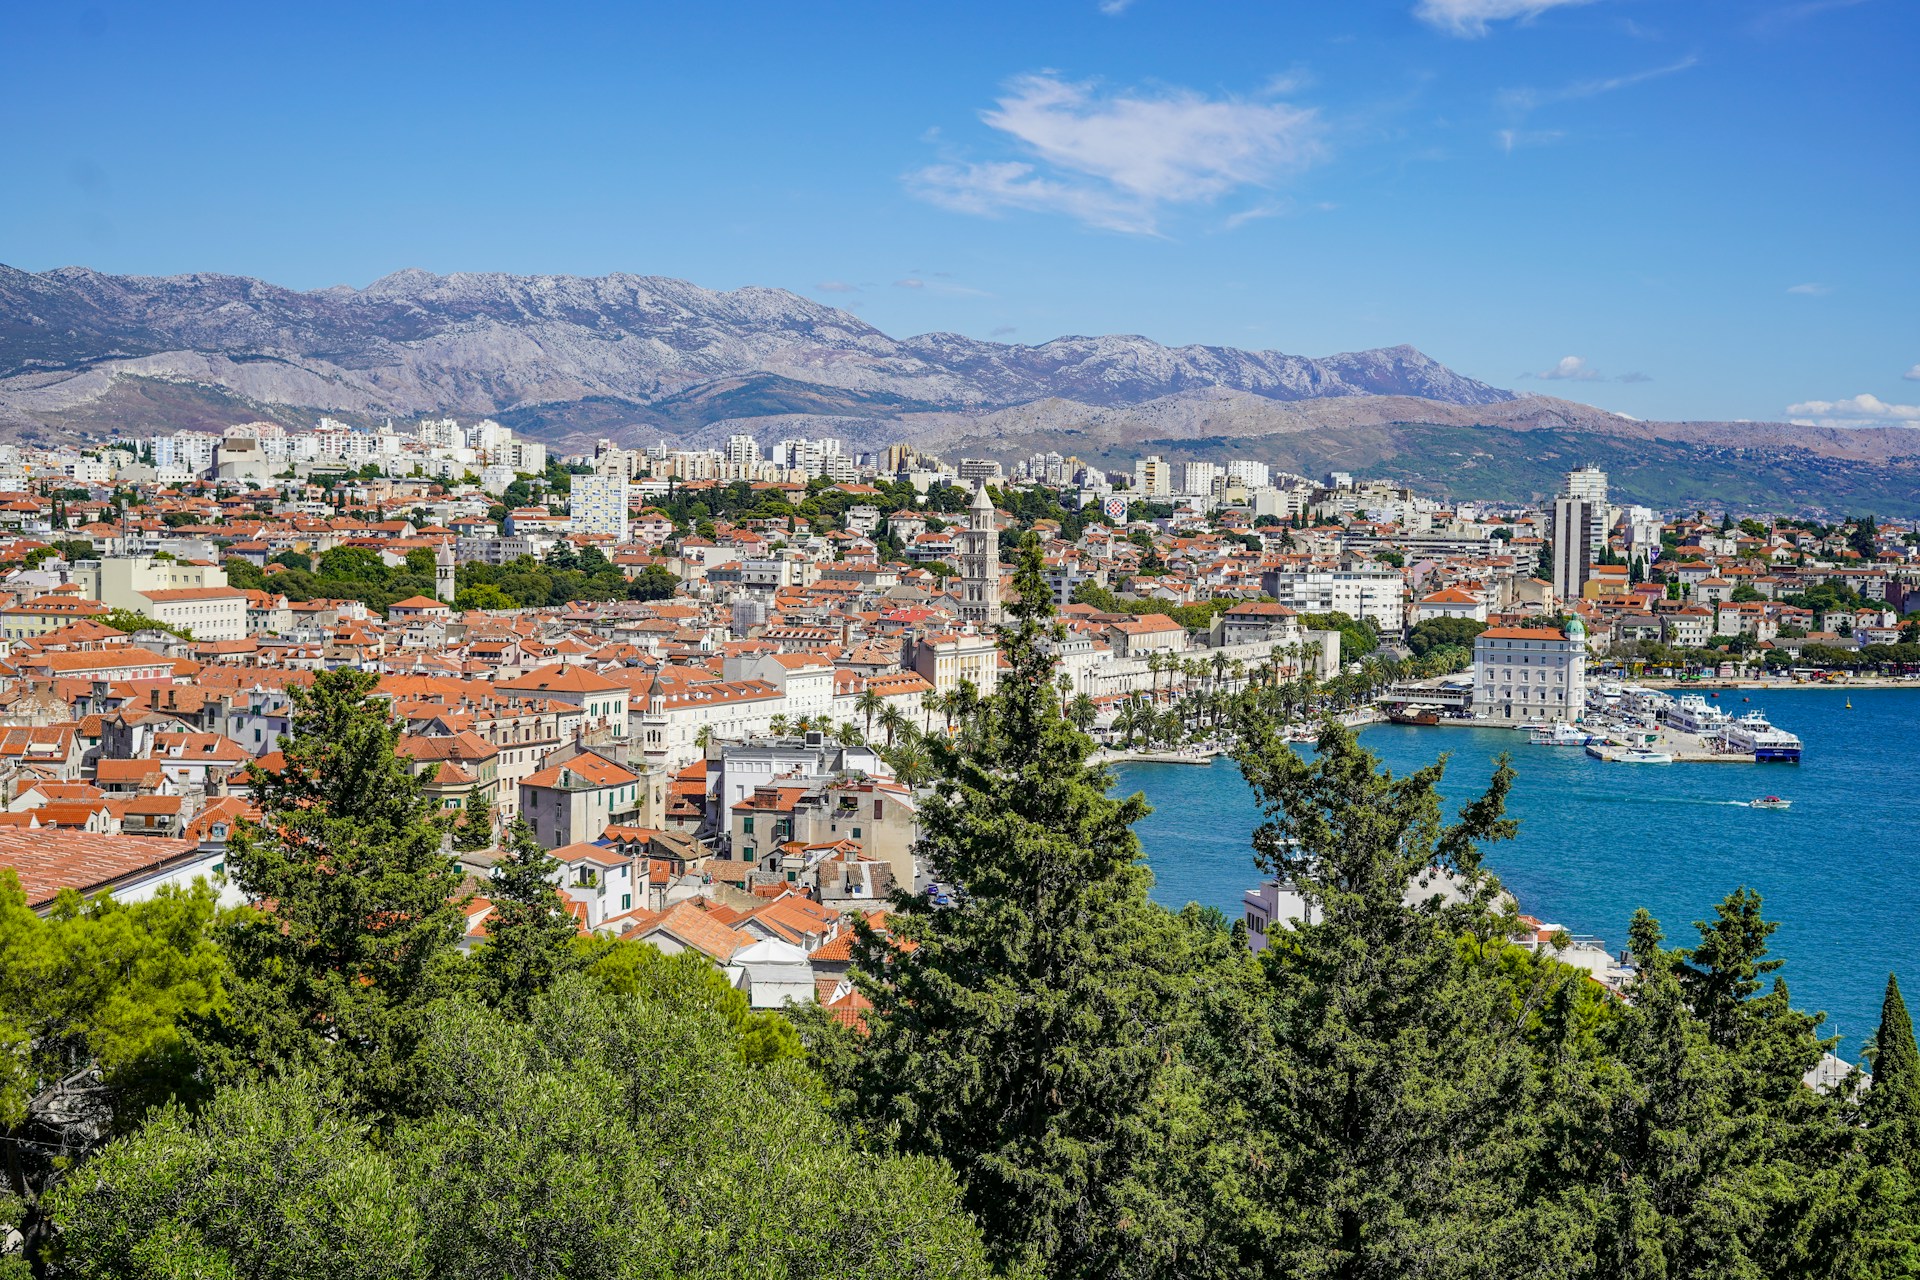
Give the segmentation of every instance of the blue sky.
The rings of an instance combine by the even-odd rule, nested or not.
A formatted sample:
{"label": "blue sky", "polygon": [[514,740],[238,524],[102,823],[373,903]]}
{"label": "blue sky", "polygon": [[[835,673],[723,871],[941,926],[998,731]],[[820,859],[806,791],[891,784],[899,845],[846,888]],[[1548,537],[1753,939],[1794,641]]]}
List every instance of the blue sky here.
{"label": "blue sky", "polygon": [[573,5],[14,4],[0,111],[6,153],[0,261],[35,271],[69,263],[138,274],[231,271],[301,288],[365,283],[396,269],[669,274],[712,287],[776,285],[845,307],[892,334],[947,330],[1017,342],[1108,331],[1319,355],[1407,341],[1471,376],[1648,416],[1920,425],[1920,95],[1914,72],[1920,9],[1909,0],[1259,0],[1113,0]]}

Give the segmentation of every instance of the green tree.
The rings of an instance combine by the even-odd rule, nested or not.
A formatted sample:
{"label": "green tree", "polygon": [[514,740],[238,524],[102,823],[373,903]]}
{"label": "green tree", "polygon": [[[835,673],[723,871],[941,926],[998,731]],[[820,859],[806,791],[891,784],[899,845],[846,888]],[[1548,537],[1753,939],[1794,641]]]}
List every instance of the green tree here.
{"label": "green tree", "polygon": [[1862,1110],[1883,1158],[1901,1163],[1910,1171],[1920,1170],[1920,1048],[1916,1048],[1914,1029],[1895,976],[1890,973],[1873,1047],[1871,1088],[1867,1092]]}
{"label": "green tree", "polygon": [[391,573],[378,552],[356,546],[336,546],[323,553],[319,559],[317,571],[321,577],[350,579],[374,583],[384,583]]}
{"label": "green tree", "polygon": [[627,587],[627,598],[641,601],[652,601],[672,598],[680,585],[680,579],[660,565],[648,565],[635,575]]}
{"label": "green tree", "polygon": [[553,880],[559,865],[523,821],[514,820],[505,840],[505,856],[493,867],[486,896],[494,908],[484,922],[488,938],[475,957],[483,992],[488,1002],[524,1015],[532,999],[546,990],[578,961],[573,943],[579,932]]}
{"label": "green tree", "polygon": [[737,1054],[735,1033],[708,1003],[696,967],[670,965],[646,991],[622,997],[575,976],[533,1002],[526,1020],[463,998],[437,1003],[424,1027],[410,1113],[385,1134],[358,1121],[349,1098],[323,1078],[295,1074],[224,1090],[200,1116],[175,1109],[98,1159],[87,1179],[60,1199],[64,1273],[85,1280],[141,1276],[261,1277],[266,1280],[348,1277],[683,1277],[687,1280],[846,1276],[967,1280],[987,1274],[977,1231],[959,1210],[952,1176],[933,1161],[860,1152],[826,1115],[817,1083],[798,1058],[755,1064]]}
{"label": "green tree", "polygon": [[191,629],[183,625],[163,622],[131,609],[117,608],[92,617],[89,621],[130,634],[144,630],[161,631],[189,641],[193,639]]}
{"label": "green tree", "polygon": [[1523,1198],[1529,1077],[1523,1060],[1500,1047],[1524,1031],[1523,1012],[1479,960],[1509,928],[1498,910],[1498,886],[1482,866],[1483,846],[1514,834],[1503,810],[1513,771],[1501,760],[1486,792],[1463,807],[1456,822],[1444,822],[1437,788],[1444,763],[1395,779],[1342,726],[1328,721],[1312,760],[1294,753],[1263,717],[1246,720],[1237,758],[1267,817],[1253,837],[1258,862],[1304,895],[1307,918],[1272,936],[1263,956],[1269,989],[1257,1052],[1264,1061],[1247,1098],[1257,1142],[1249,1158],[1267,1168],[1245,1180],[1272,1273],[1360,1277],[1412,1275],[1438,1254],[1452,1259],[1446,1274],[1499,1274],[1522,1261],[1554,1274],[1551,1260],[1525,1257],[1540,1241],[1515,1239],[1484,1206]]}
{"label": "green tree", "polygon": [[857,1105],[869,1125],[903,1151],[943,1156],[961,1176],[967,1206],[988,1231],[993,1255],[1008,1267],[1030,1267],[1053,1277],[1105,1275],[1139,1246],[1126,1209],[1150,1152],[1142,1116],[1172,1044],[1177,999],[1159,960],[1164,925],[1145,899],[1149,881],[1131,825],[1147,811],[1142,798],[1110,799],[1110,775],[1088,763],[1093,744],[1060,716],[1046,641],[1056,630],[1037,540],[1028,534],[1017,560],[1018,597],[1001,640],[1007,667],[998,689],[963,726],[959,747],[934,745],[940,776],[923,809],[924,849],[939,879],[962,887],[955,905],[941,909],[903,891],[889,918],[894,940],[863,930],[858,953],[872,1034],[856,1080]]}
{"label": "green tree", "polygon": [[1416,657],[1424,657],[1437,648],[1461,647],[1471,651],[1475,638],[1487,628],[1485,623],[1469,618],[1430,618],[1415,625],[1408,634],[1408,645]]}
{"label": "green tree", "polygon": [[181,1019],[214,1011],[222,1004],[224,964],[212,939],[216,894],[202,881],[189,890],[164,888],[150,901],[127,905],[102,897],[84,902],[73,890],[63,891],[43,917],[30,909],[15,871],[0,866],[0,1173],[0,1200],[10,1195],[18,1207],[4,1217],[22,1230],[24,1257],[39,1261],[48,1233],[42,1198],[102,1140],[132,1130],[149,1109],[172,1098],[197,1096],[194,1062],[180,1029]]}
{"label": "green tree", "polygon": [[221,936],[234,967],[231,1008],[202,1029],[202,1047],[219,1078],[229,1080],[316,1064],[343,1079],[351,1095],[377,1113],[402,1099],[426,1006],[448,983],[464,926],[457,864],[441,850],[444,823],[395,749],[398,732],[384,701],[371,697],[376,677],[347,668],[323,673],[307,688],[294,687],[291,732],[281,740],[285,766],[277,773],[250,764],[247,778],[265,817],[237,829],[227,852],[227,873],[244,893],[269,909],[231,924]]}

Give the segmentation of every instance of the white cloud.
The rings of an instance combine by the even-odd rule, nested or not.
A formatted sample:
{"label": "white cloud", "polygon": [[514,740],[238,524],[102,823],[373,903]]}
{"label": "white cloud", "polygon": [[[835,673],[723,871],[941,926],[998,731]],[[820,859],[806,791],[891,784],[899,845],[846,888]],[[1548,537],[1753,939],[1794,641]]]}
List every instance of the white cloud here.
{"label": "white cloud", "polygon": [[1188,90],[1099,92],[1094,85],[1040,74],[1020,77],[981,119],[1021,147],[1028,159],[934,164],[908,175],[909,189],[925,200],[964,212],[992,215],[1011,210],[1058,212],[1102,229],[1154,235],[1168,207],[1208,205],[1243,189],[1264,187],[1324,156],[1323,129],[1316,111],[1278,102],[1210,97]]}
{"label": "white cloud", "polygon": [[903,278],[893,282],[894,287],[916,290],[923,290],[926,282],[917,278]]}
{"label": "white cloud", "polygon": [[1631,371],[1617,376],[1612,380],[1623,383],[1645,383],[1653,381],[1653,377],[1637,371]]}
{"label": "white cloud", "polygon": [[836,280],[818,282],[815,287],[816,291],[827,293],[852,293],[860,291],[858,286],[847,282]]}
{"label": "white cloud", "polygon": [[1691,55],[1670,64],[1615,76],[1576,81],[1551,90],[1523,88],[1502,91],[1498,96],[1499,103],[1509,110],[1523,114],[1542,106],[1596,97],[1687,70],[1699,65],[1701,59]]}
{"label": "white cloud", "polygon": [[1796,424],[1826,427],[1854,427],[1884,425],[1904,425],[1920,427],[1920,405],[1904,405],[1887,403],[1870,394],[1861,394],[1850,398],[1837,401],[1812,400],[1787,406],[1786,412]]}
{"label": "white cloud", "polygon": [[1588,3],[1592,0],[1420,0],[1413,12],[1417,18],[1449,34],[1471,38],[1486,36],[1495,21],[1517,19],[1528,21],[1549,10]]}
{"label": "white cloud", "polygon": [[1561,358],[1552,368],[1531,375],[1544,380],[1565,380],[1588,381],[1598,380],[1601,376],[1599,372],[1590,367],[1582,357],[1569,355]]}
{"label": "white cloud", "polygon": [[1098,7],[1100,12],[1108,16],[1118,16],[1126,11],[1136,0],[1099,0]]}
{"label": "white cloud", "polygon": [[1832,287],[1823,283],[1809,282],[1790,286],[1786,291],[1789,295],[1812,296],[1823,296],[1832,293]]}
{"label": "white cloud", "polygon": [[1517,148],[1523,148],[1550,145],[1559,141],[1566,136],[1562,130],[1533,130],[1503,129],[1495,132],[1496,141],[1503,151],[1510,154]]}
{"label": "white cloud", "polygon": [[1920,381],[1920,363],[1916,363],[1905,372],[1902,376],[1904,380],[1911,381]]}

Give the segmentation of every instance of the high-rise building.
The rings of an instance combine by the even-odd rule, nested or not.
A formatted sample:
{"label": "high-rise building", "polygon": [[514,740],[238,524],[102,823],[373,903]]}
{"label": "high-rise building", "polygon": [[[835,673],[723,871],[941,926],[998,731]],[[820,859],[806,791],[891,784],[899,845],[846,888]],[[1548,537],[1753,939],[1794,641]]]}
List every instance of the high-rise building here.
{"label": "high-rise building", "polygon": [[1170,496],[1173,490],[1172,467],[1159,455],[1152,455],[1136,461],[1133,476],[1134,489],[1143,497],[1149,498]]}
{"label": "high-rise building", "polygon": [[577,533],[610,535],[616,544],[624,544],[629,537],[628,480],[622,471],[573,476],[569,501],[572,530]]}
{"label": "high-rise building", "polygon": [[977,625],[997,624],[1000,617],[997,517],[984,481],[976,489],[967,514],[966,524],[958,533],[956,543],[962,589],[960,611],[962,618]]}
{"label": "high-rise building", "polygon": [[737,434],[729,437],[726,448],[726,462],[732,465],[751,465],[760,461],[760,451],[756,440],[751,435]]}
{"label": "high-rise building", "polygon": [[1215,481],[1221,477],[1221,468],[1216,464],[1210,462],[1190,461],[1181,465],[1182,474],[1179,490],[1183,495],[1210,496],[1214,491]]}
{"label": "high-rise building", "polygon": [[1235,459],[1226,464],[1226,473],[1229,479],[1236,481],[1246,488],[1262,488],[1271,486],[1271,473],[1268,464],[1246,459]]}
{"label": "high-rise building", "polygon": [[1551,540],[1553,589],[1562,601],[1579,599],[1592,572],[1596,530],[1604,537],[1601,508],[1587,498],[1560,496],[1554,500]]}
{"label": "high-rise building", "polygon": [[1564,496],[1582,499],[1604,509],[1608,501],[1608,474],[1593,464],[1588,464],[1567,474]]}

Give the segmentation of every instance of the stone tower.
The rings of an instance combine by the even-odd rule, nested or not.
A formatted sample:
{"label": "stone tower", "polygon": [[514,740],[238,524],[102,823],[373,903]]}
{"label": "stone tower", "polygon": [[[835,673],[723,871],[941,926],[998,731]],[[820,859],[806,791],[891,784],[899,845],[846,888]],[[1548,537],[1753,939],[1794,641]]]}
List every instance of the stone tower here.
{"label": "stone tower", "polygon": [[998,533],[995,509],[984,481],[979,482],[969,508],[965,526],[958,534],[957,545],[962,594],[960,608],[962,619],[980,626],[993,625],[1000,621]]}
{"label": "stone tower", "polygon": [[456,597],[456,568],[452,548],[448,542],[442,541],[436,550],[435,565],[435,575],[436,597],[441,601],[450,605]]}

